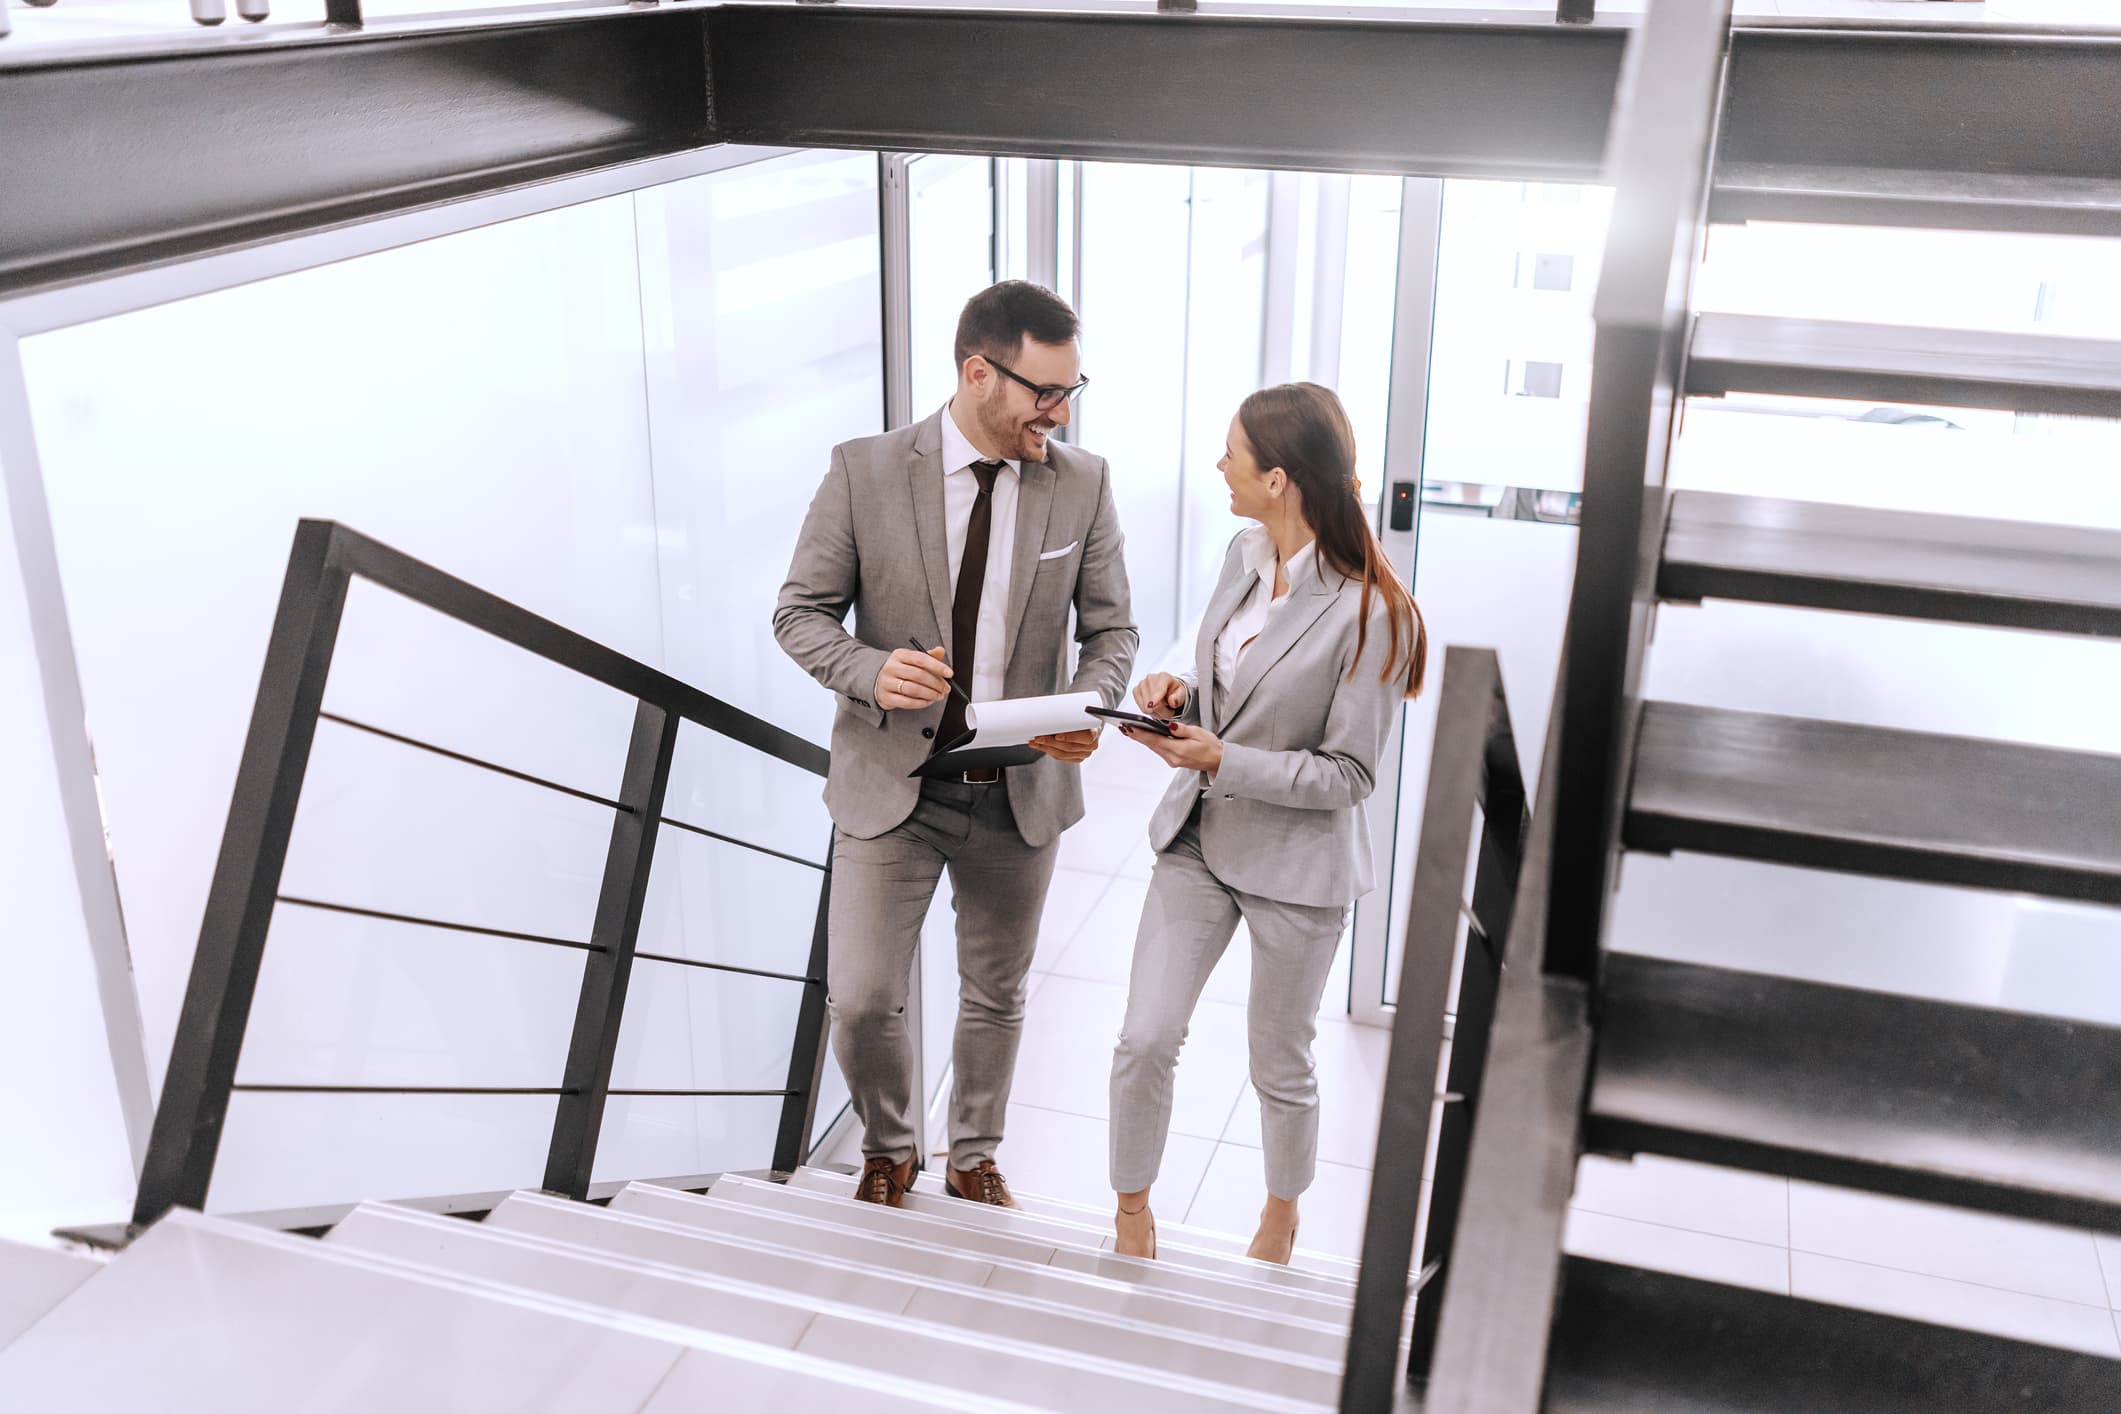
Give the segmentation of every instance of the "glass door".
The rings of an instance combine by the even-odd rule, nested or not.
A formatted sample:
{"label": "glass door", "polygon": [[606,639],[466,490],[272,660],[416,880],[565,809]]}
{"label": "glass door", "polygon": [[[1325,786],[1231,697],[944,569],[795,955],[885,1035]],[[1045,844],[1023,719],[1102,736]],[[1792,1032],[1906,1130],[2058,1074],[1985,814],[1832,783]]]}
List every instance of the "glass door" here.
{"label": "glass door", "polygon": [[[1521,764],[1529,782],[1536,781],[1573,577],[1592,338],[1591,306],[1610,207],[1609,191],[1563,184],[1411,179],[1404,183],[1381,526],[1395,563],[1414,587],[1431,632],[1430,690],[1405,710],[1371,809],[1382,888],[1358,905],[1349,1004],[1355,1019],[1388,1025],[1399,984],[1399,967],[1445,644],[1492,647],[1499,653]],[[1409,492],[1412,500],[1403,516],[1415,530],[1393,530],[1389,502]]]}

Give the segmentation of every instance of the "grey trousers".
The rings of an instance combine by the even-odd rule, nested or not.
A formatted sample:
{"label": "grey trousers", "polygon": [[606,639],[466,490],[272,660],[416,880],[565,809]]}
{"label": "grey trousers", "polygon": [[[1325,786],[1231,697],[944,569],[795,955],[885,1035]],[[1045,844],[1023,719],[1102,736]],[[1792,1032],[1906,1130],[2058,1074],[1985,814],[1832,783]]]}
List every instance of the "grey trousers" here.
{"label": "grey trousers", "polygon": [[828,993],[833,1045],[863,1128],[863,1153],[902,1162],[916,1153],[915,1106],[922,1104],[906,1013],[910,970],[939,878],[946,867],[952,881],[960,987],[949,1132],[950,1166],[964,1170],[992,1157],[1001,1140],[1023,1019],[1027,977],[1058,849],[1057,841],[1035,849],[1022,841],[1002,785],[927,782],[909,819],[873,840],[835,835],[829,921]]}
{"label": "grey trousers", "polygon": [[1349,909],[1282,903],[1229,889],[1203,863],[1195,822],[1188,824],[1156,861],[1136,940],[1125,1017],[1115,1053],[1110,1088],[1111,1184],[1117,1193],[1149,1189],[1158,1175],[1171,1117],[1173,1075],[1191,1016],[1241,917],[1247,927],[1252,948],[1248,1020],[1250,1078],[1261,1108],[1266,1187],[1273,1196],[1293,1200],[1307,1190],[1316,1174],[1317,1088],[1311,1045],[1322,994]]}

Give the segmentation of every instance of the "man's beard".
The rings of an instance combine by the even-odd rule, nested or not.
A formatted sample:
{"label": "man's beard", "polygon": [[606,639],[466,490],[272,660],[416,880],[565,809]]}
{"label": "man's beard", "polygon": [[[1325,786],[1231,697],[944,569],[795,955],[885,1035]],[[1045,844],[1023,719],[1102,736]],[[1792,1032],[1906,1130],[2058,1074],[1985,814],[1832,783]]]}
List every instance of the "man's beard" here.
{"label": "man's beard", "polygon": [[1003,450],[1003,459],[1043,461],[1047,456],[1046,444],[1050,439],[1050,430],[1045,439],[1041,439],[1035,453],[1027,450],[1029,425],[1014,419],[991,420],[983,408],[979,419],[990,440]]}

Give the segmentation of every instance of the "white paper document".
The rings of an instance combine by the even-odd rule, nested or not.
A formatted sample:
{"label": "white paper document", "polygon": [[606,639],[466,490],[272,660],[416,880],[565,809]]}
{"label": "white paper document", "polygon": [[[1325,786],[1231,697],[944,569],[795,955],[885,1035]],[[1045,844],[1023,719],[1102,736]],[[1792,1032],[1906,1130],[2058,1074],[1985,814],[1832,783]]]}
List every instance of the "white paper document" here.
{"label": "white paper document", "polygon": [[979,748],[1023,745],[1035,737],[1060,734],[1096,728],[1100,721],[1088,715],[1085,709],[1104,705],[1096,693],[1075,693],[970,704],[966,710],[966,724]]}

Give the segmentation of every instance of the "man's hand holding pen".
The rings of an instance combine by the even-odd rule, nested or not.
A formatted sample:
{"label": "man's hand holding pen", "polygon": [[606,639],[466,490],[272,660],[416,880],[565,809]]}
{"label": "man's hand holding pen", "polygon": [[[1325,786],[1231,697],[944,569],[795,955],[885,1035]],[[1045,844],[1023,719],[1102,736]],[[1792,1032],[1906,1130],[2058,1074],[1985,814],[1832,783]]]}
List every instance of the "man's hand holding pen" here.
{"label": "man's hand holding pen", "polygon": [[875,702],[881,708],[888,710],[923,708],[943,699],[954,686],[954,672],[943,660],[943,650],[939,647],[923,652],[907,648],[894,650],[879,673],[875,687]]}

